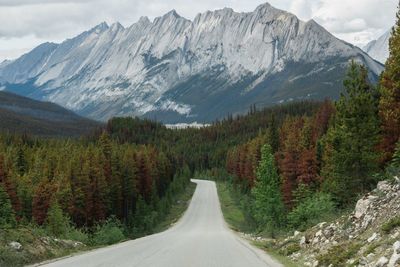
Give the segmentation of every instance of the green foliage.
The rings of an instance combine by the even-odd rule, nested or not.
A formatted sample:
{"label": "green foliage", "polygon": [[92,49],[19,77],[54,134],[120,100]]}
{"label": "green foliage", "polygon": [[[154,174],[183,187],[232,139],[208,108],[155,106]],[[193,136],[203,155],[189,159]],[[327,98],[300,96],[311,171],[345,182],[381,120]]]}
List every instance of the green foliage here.
{"label": "green foliage", "polygon": [[0,228],[3,228],[12,227],[16,225],[15,214],[12,208],[12,206],[8,195],[1,184],[0,185]]}
{"label": "green foliage", "polygon": [[95,231],[91,240],[92,245],[109,245],[117,243],[125,239],[125,237],[123,233],[123,228],[120,222],[115,218],[112,217],[108,219],[102,224],[98,224],[96,227]]}
{"label": "green foliage", "polygon": [[1,267],[12,266],[24,266],[31,261],[30,260],[24,253],[16,252],[15,250],[8,247],[0,247],[0,265]]}
{"label": "green foliage", "polygon": [[391,165],[392,167],[396,168],[400,168],[400,140],[399,140],[396,145],[395,151],[392,158]]}
{"label": "green foliage", "polygon": [[85,229],[80,229],[70,225],[67,231],[62,238],[64,238],[68,240],[72,240],[81,242],[84,244],[89,244],[90,242],[89,236],[85,231]]}
{"label": "green foliage", "polygon": [[328,194],[318,192],[311,196],[304,199],[289,213],[287,217],[289,223],[293,228],[303,230],[307,229],[309,227],[314,225],[319,222],[332,216],[335,210],[335,205],[331,198],[332,197]]}
{"label": "green foliage", "polygon": [[398,227],[400,227],[400,216],[398,216],[391,219],[387,222],[385,223],[381,226],[381,230],[385,233],[388,234],[394,229]]}
{"label": "green foliage", "polygon": [[217,185],[218,193],[221,204],[221,208],[225,219],[230,226],[235,230],[242,232],[250,232],[254,230],[255,226],[254,219],[250,217],[251,205],[254,203],[249,203],[248,196],[240,193],[236,191],[233,187],[233,185],[228,182],[218,182]]}
{"label": "green foliage", "polygon": [[285,256],[287,256],[291,255],[296,252],[300,250],[301,248],[299,244],[297,243],[290,243],[290,244],[281,249],[280,249],[279,253]]}
{"label": "green foliage", "polygon": [[280,190],[280,179],[275,165],[271,147],[269,145],[265,145],[262,149],[261,154],[261,160],[257,169],[257,177],[255,185],[252,191],[252,194],[255,200],[254,205],[254,216],[259,225],[266,228],[271,233],[269,234],[274,235],[276,230],[283,225],[285,211]]}
{"label": "green foliage", "polygon": [[47,214],[47,218],[46,227],[48,232],[52,235],[56,237],[61,237],[65,236],[68,231],[70,227],[70,222],[68,217],[64,216],[63,212],[59,205],[55,200],[51,205],[49,209]]}
{"label": "green foliage", "polygon": [[341,95],[340,99],[336,104],[337,110],[333,125],[329,130],[325,139],[325,158],[324,167],[322,173],[325,178],[324,189],[332,194],[339,203],[344,204],[350,203],[356,195],[372,188],[375,182],[371,175],[378,169],[377,162],[379,155],[376,151],[376,146],[379,140],[379,121],[377,115],[377,102],[375,98],[375,90],[368,82],[367,71],[364,67],[352,62],[349,68],[344,84],[346,89],[346,93]]}
{"label": "green foliage", "polygon": [[316,258],[318,260],[320,265],[325,266],[340,267],[345,266],[345,264],[347,260],[352,258],[359,250],[362,245],[358,243],[346,243],[348,244],[334,246],[329,249],[325,254],[322,254]]}
{"label": "green foliage", "polygon": [[398,9],[396,16],[396,23],[393,28],[391,36],[389,40],[389,56],[386,62],[384,71],[381,75],[380,88],[379,113],[381,121],[382,136],[383,136],[380,146],[383,153],[383,162],[388,162],[390,159],[395,149],[396,143],[400,138],[400,69],[400,9]]}

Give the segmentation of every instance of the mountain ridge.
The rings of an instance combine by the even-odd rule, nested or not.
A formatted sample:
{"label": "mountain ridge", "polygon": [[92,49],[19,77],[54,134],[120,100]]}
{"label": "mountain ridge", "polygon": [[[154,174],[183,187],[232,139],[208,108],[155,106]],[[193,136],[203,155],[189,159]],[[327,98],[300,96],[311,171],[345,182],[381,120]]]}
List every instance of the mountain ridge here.
{"label": "mountain ridge", "polygon": [[[334,97],[339,95],[341,81],[347,62],[353,58],[369,67],[372,78],[376,78],[384,67],[354,46],[339,40],[314,21],[303,22],[291,13],[277,9],[267,3],[257,7],[253,12],[238,13],[228,8],[198,14],[192,21],[182,17],[173,10],[151,21],[146,17],[141,17],[139,21],[126,28],[117,22],[110,26],[104,22],[56,46],[43,44],[20,58],[0,68],[0,83],[7,88],[20,84],[22,94],[36,99],[52,101],[88,117],[103,120],[116,116],[140,116],[156,118],[166,122],[206,122],[225,116],[229,113],[240,113],[256,102],[263,106],[295,99]],[[309,87],[304,94],[297,94],[301,87]],[[218,109],[212,114],[209,109]],[[223,100],[225,95],[230,101]]]}
{"label": "mountain ridge", "polygon": [[389,56],[389,39],[391,35],[391,31],[389,30],[386,32],[377,39],[370,42],[365,46],[363,48],[364,51],[370,55],[370,56],[383,64],[385,64],[386,61]]}

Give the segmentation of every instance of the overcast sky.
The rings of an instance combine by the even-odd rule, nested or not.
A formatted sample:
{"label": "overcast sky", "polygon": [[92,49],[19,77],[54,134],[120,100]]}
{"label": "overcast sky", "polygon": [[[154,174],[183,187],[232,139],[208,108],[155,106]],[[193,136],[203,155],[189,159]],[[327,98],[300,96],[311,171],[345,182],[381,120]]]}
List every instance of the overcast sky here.
{"label": "overcast sky", "polygon": [[[147,16],[152,19],[174,9],[182,16],[193,19],[197,13],[226,7],[230,7],[237,11],[252,11],[260,4],[266,2],[262,0],[0,0],[0,60],[16,58],[39,44],[47,41],[60,42],[94,26],[105,20],[109,24],[118,21],[125,26],[129,26],[135,22],[142,16]],[[312,18],[338,37],[352,43],[360,46],[380,36],[394,25],[398,0],[270,0],[269,3],[278,8],[292,12],[301,19],[308,20]]]}

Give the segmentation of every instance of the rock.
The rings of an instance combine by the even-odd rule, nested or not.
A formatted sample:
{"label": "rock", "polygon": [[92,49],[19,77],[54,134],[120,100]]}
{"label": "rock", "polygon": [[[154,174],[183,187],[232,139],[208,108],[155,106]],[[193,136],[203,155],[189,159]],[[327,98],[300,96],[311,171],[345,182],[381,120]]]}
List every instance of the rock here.
{"label": "rock", "polygon": [[304,246],[307,242],[307,241],[305,236],[301,236],[303,237],[300,239],[300,246]]}
{"label": "rock", "polygon": [[400,260],[400,241],[396,241],[393,245],[393,253],[389,261],[388,266],[388,267],[392,267],[399,266]]}
{"label": "rock", "polygon": [[330,226],[326,228],[323,232],[323,233],[326,238],[330,238],[330,237],[334,236],[335,231],[335,227],[334,225],[330,225]]}
{"label": "rock", "polygon": [[316,260],[312,263],[312,267],[317,267],[319,265],[319,261],[317,260]]}
{"label": "rock", "polygon": [[395,253],[399,254],[400,252],[400,241],[396,241],[393,245],[393,249]]}
{"label": "rock", "polygon": [[19,251],[21,251],[23,247],[22,246],[19,242],[13,241],[9,243],[9,246],[13,249]]}
{"label": "rock", "polygon": [[368,243],[370,243],[376,240],[379,236],[378,234],[374,232],[370,238],[367,239]]}
{"label": "rock", "polygon": [[366,258],[368,262],[374,261],[373,260],[375,256],[375,254],[371,253],[367,255]]}
{"label": "rock", "polygon": [[54,239],[54,241],[55,241],[61,245],[65,247],[74,248],[85,246],[82,242],[70,240]]}
{"label": "rock", "polygon": [[382,267],[386,266],[389,261],[386,257],[382,256],[384,257],[382,257],[375,263],[374,267]]}
{"label": "rock", "polygon": [[380,181],[379,183],[378,181],[377,188],[380,191],[386,192],[389,191],[391,191],[391,186],[388,181]]}
{"label": "rock", "polygon": [[353,265],[354,264],[356,260],[354,259],[350,259],[348,260],[347,261],[347,265]]}
{"label": "rock", "polygon": [[364,266],[368,264],[368,259],[365,257],[361,257],[359,260],[359,265]]}
{"label": "rock", "polygon": [[368,209],[371,203],[371,200],[367,198],[363,198],[359,200],[358,199],[355,209],[355,213],[354,217],[358,219],[359,219],[363,216],[364,216]]}
{"label": "rock", "polygon": [[392,239],[396,239],[398,236],[399,238],[400,232],[396,232],[392,235],[391,236]]}
{"label": "rock", "polygon": [[40,240],[46,245],[50,245],[51,240],[50,237],[41,237]]}
{"label": "rock", "polygon": [[293,237],[296,237],[301,234],[300,233],[299,231],[295,231]]}
{"label": "rock", "polygon": [[323,235],[322,230],[320,230],[316,232],[315,236],[318,237],[324,236]]}

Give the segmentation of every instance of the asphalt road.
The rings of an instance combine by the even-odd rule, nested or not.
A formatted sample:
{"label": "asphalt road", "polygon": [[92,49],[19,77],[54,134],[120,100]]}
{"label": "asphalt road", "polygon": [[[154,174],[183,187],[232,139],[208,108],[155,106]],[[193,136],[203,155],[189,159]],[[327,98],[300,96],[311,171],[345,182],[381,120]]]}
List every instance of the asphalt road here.
{"label": "asphalt road", "polygon": [[283,266],[273,260],[262,251],[252,246],[229,229],[224,221],[220,206],[215,183],[210,181],[191,180],[198,184],[188,209],[178,223],[168,230],[161,233],[103,248],[43,265],[50,267],[102,266],[107,267],[117,266],[144,267],[258,267],[265,266],[274,267]]}

